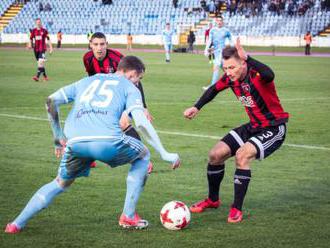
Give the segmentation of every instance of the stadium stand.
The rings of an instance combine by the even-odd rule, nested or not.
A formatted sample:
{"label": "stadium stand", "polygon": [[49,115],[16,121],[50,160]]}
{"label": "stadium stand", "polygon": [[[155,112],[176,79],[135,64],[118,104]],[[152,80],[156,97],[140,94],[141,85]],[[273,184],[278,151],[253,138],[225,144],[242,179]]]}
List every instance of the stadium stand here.
{"label": "stadium stand", "polygon": [[[5,33],[25,33],[34,26],[34,19],[38,17],[42,19],[43,23],[50,33],[57,33],[59,29],[66,34],[87,34],[90,30],[94,31],[100,31],[109,34],[144,34],[149,35],[160,34],[166,22],[170,22],[173,28],[185,25],[189,27],[194,27],[198,35],[203,35],[209,21],[212,21],[208,13],[201,8],[201,4],[199,0],[180,0],[177,8],[173,7],[172,1],[168,0],[149,1],[141,0],[114,0],[111,5],[103,5],[102,1],[80,0],[64,0],[44,1],[29,1],[25,4],[22,10],[9,24],[4,30]],[[288,9],[289,1],[286,2],[283,11],[277,12],[271,7],[272,1],[266,1],[260,7],[259,11],[255,13],[246,8],[236,12],[236,14],[230,16],[229,10],[222,13],[225,19],[226,25],[232,30],[233,34],[239,35],[258,36],[297,36],[303,34],[309,30],[314,36],[324,29],[330,24],[330,10],[321,8],[321,0],[297,0],[296,11],[294,14],[288,14]],[[39,6],[40,2],[44,4],[51,3],[51,11],[40,11]],[[311,4],[304,11],[304,13],[298,13],[299,7],[303,5],[307,1]],[[13,1],[5,0],[1,2],[1,11],[7,7]]]}

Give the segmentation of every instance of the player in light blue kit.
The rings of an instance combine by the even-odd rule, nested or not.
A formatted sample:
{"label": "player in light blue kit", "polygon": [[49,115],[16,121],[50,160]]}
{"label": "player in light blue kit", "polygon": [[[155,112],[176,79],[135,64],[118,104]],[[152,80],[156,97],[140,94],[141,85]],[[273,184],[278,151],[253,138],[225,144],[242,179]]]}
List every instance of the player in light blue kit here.
{"label": "player in light blue kit", "polygon": [[165,52],[166,58],[166,62],[169,63],[170,63],[170,54],[172,50],[172,37],[174,33],[171,29],[170,27],[170,23],[166,23],[165,29],[162,32],[162,36]]}
{"label": "player in light blue kit", "polygon": [[[117,74],[98,74],[83,79],[75,83],[62,88],[47,98],[47,109],[54,136],[55,146],[55,152],[57,156],[63,155],[60,164],[57,177],[51,182],[43,186],[35,193],[17,218],[6,226],[5,233],[16,233],[22,230],[30,218],[49,205],[56,196],[63,192],[73,183],[76,178],[89,175],[91,163],[95,160],[99,160],[113,167],[131,163],[127,178],[127,192],[123,212],[119,220],[119,225],[123,227],[130,227],[139,229],[146,228],[149,223],[145,220],[141,219],[135,211],[136,205],[147,178],[147,172],[150,156],[148,149],[138,140],[123,133],[119,124],[120,117],[124,111],[132,117],[138,130],[145,136],[147,141],[160,153],[162,159],[171,163],[173,169],[179,167],[180,161],[178,154],[166,152],[155,130],[145,116],[140,91],[132,84],[140,81],[145,71],[144,65],[136,56],[126,56],[119,62]],[[63,132],[60,124],[59,115],[59,105],[75,102],[66,120]]]}
{"label": "player in light blue kit", "polygon": [[221,17],[217,17],[216,19],[215,17],[216,26],[215,26],[210,30],[209,37],[208,41],[207,41],[204,53],[207,57],[211,54],[213,53],[214,55],[212,80],[209,86],[208,86],[204,86],[203,89],[207,91],[208,87],[215,84],[218,80],[220,76],[220,71],[219,73],[220,68],[222,65],[222,52],[223,48],[225,48],[227,44],[234,45],[231,33],[228,28],[224,27],[223,24],[223,18]]}

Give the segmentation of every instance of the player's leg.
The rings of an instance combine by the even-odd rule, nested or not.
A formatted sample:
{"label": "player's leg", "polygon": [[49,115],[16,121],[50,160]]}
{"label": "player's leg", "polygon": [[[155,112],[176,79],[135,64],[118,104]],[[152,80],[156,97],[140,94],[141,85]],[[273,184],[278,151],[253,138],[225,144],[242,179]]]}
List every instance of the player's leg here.
{"label": "player's leg", "polygon": [[144,228],[148,226],[148,222],[139,217],[136,212],[136,205],[145,184],[148,174],[147,172],[150,159],[150,154],[147,148],[143,144],[142,142],[134,138],[125,135],[117,140],[106,142],[96,142],[101,144],[99,145],[93,144],[92,149],[94,149],[94,158],[102,161],[113,167],[124,165],[128,163],[132,164],[127,177],[127,190],[123,212],[118,223],[123,227]]}
{"label": "player's leg", "polygon": [[68,186],[72,184],[74,180],[65,181],[58,177],[57,178],[41,187],[32,197],[27,204],[20,214],[15,219],[13,222],[7,225],[5,232],[10,233],[16,233],[23,229],[27,222],[31,218],[43,209],[47,208],[48,206],[56,196],[62,193]]}
{"label": "player's leg", "polygon": [[92,160],[85,157],[81,159],[75,155],[75,150],[82,148],[80,153],[84,152],[84,147],[79,147],[77,142],[76,147],[71,144],[67,144],[66,148],[59,167],[58,174],[57,178],[51,182],[41,187],[33,196],[21,213],[13,222],[7,225],[6,232],[9,233],[15,233],[20,231],[26,225],[27,221],[40,211],[48,206],[56,196],[62,193],[68,187],[74,182],[75,178],[82,176],[89,176],[89,165]]}
{"label": "player's leg", "polygon": [[170,61],[170,44],[164,44],[165,54],[166,58],[166,62],[169,63]]}
{"label": "player's leg", "polygon": [[[242,208],[244,200],[251,178],[251,171],[250,166],[251,162],[255,159],[261,160],[272,154],[275,151],[283,144],[285,137],[286,132],[286,128],[284,124],[278,126],[265,128],[261,132],[250,134],[248,141],[238,149],[235,156],[236,169],[234,177],[234,201],[228,217],[228,222],[235,223],[241,221],[243,217]],[[243,137],[244,143],[247,138]]]}
{"label": "player's leg", "polygon": [[217,208],[221,203],[219,197],[220,185],[223,179],[225,172],[225,161],[232,156],[232,152],[231,147],[222,140],[213,147],[209,153],[209,161],[207,167],[207,176],[209,192],[207,199],[201,201],[194,204],[190,207],[190,211],[198,213],[203,212],[207,208]]}
{"label": "player's leg", "polygon": [[220,74],[220,70],[222,62],[222,58],[221,51],[218,51],[214,53],[214,57],[213,72],[212,78],[211,85],[213,85],[219,80]]}
{"label": "player's leg", "polygon": [[142,220],[136,213],[136,206],[147,179],[148,173],[147,174],[148,169],[148,165],[150,160],[150,154],[148,151],[143,158],[138,159],[133,162],[129,171],[126,182],[127,184],[127,190],[125,200],[124,209],[119,221],[119,224],[124,227],[131,227],[132,225],[136,228],[145,228],[148,226],[148,222],[146,220]]}

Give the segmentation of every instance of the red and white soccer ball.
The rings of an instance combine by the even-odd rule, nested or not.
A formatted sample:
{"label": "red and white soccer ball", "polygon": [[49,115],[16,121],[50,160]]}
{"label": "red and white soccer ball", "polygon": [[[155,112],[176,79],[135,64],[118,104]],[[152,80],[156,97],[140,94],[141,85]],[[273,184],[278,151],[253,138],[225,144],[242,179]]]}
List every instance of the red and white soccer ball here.
{"label": "red and white soccer ball", "polygon": [[166,228],[170,230],[180,230],[186,227],[187,227],[190,222],[191,216],[189,209],[183,202],[179,201],[171,201],[167,203],[166,203],[161,210],[160,214],[160,218],[162,225]]}

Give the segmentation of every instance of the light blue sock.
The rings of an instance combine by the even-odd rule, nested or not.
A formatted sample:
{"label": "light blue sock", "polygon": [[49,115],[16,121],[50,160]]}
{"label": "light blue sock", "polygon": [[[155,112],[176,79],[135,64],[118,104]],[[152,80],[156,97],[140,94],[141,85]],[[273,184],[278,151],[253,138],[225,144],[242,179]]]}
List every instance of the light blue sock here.
{"label": "light blue sock", "polygon": [[144,187],[147,177],[148,163],[149,165],[150,159],[150,154],[148,151],[148,153],[144,158],[140,159],[137,160],[133,162],[127,176],[127,189],[124,207],[123,213],[130,218],[134,217],[136,205],[138,201],[140,195]]}
{"label": "light blue sock", "polygon": [[211,85],[213,85],[218,81],[220,72],[218,71],[220,70],[215,70],[214,72],[213,70],[212,82],[211,80]]}
{"label": "light blue sock", "polygon": [[24,227],[26,224],[26,222],[41,210],[47,207],[57,195],[63,192],[64,190],[58,183],[55,179],[53,181],[41,187],[32,197],[18,217],[15,219],[13,223],[17,225],[20,229]]}

